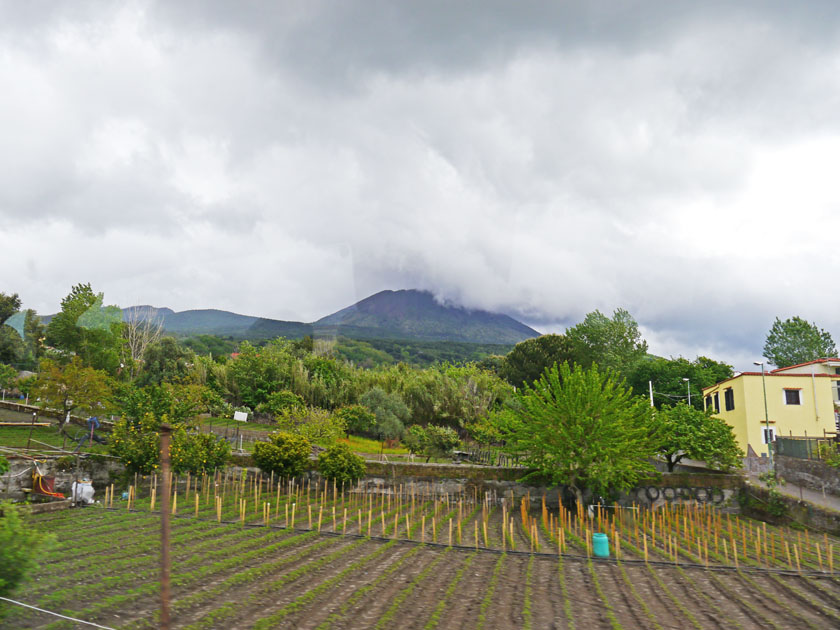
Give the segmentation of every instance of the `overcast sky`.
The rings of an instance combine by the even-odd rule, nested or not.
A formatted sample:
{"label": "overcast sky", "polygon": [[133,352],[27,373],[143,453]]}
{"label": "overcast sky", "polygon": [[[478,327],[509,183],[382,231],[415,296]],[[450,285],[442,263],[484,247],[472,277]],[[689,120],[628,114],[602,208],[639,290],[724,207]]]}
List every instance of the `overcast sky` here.
{"label": "overcast sky", "polygon": [[465,306],[504,311],[543,331],[560,331],[593,309],[627,308],[640,322],[653,351],[666,356],[706,354],[745,370],[758,357],[773,317],[803,316],[839,336],[840,243],[840,6],[839,2],[700,2],[354,1],[64,3],[0,1],[0,291],[19,293],[25,306],[52,313],[75,282],[90,282],[108,303],[220,309],[282,319],[312,321],[382,289],[422,288]]}

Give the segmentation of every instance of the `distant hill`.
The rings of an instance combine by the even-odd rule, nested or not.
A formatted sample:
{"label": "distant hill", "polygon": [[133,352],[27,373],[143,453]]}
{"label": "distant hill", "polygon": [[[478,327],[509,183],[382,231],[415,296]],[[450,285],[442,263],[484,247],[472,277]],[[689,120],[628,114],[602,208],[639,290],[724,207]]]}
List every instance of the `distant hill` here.
{"label": "distant hill", "polygon": [[386,290],[364,299],[355,304],[319,320],[313,324],[316,336],[328,334],[363,339],[410,339],[428,341],[451,341],[488,344],[513,344],[540,335],[537,331],[506,315],[440,304],[430,292],[414,290]]}
{"label": "distant hill", "polygon": [[529,338],[539,336],[538,332],[506,315],[441,304],[429,292],[413,290],[383,291],[311,324],[254,317],[213,309],[176,312],[168,308],[158,308],[146,305],[123,308],[123,318],[127,319],[135,312],[141,319],[160,318],[167,333],[183,336],[214,335],[243,339],[260,340],[281,336],[291,339],[298,339],[307,335],[319,337],[344,337],[352,339],[373,339],[463,342],[467,343],[512,345]]}

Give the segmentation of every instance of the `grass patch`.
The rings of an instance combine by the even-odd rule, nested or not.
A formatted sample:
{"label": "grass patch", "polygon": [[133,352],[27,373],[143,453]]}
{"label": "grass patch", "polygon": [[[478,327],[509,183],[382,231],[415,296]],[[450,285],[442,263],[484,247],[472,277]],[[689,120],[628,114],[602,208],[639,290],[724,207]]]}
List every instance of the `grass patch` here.
{"label": "grass patch", "polygon": [[378,454],[381,452],[388,455],[401,454],[409,454],[409,450],[401,446],[393,448],[386,448],[382,451],[382,442],[375,440],[353,435],[350,435],[346,438],[340,439],[339,441],[347,444],[355,452],[371,454]]}

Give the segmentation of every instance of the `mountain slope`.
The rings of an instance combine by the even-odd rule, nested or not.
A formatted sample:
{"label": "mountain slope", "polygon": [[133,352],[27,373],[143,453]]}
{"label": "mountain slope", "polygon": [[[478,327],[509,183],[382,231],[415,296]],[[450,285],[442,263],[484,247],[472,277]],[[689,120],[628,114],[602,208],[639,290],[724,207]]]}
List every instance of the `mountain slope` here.
{"label": "mountain slope", "polygon": [[316,336],[337,334],[352,338],[411,339],[434,341],[455,341],[476,343],[514,344],[539,335],[537,331],[506,315],[439,304],[431,293],[425,291],[409,290],[390,291],[386,290],[364,299],[353,305],[321,319],[313,324]]}

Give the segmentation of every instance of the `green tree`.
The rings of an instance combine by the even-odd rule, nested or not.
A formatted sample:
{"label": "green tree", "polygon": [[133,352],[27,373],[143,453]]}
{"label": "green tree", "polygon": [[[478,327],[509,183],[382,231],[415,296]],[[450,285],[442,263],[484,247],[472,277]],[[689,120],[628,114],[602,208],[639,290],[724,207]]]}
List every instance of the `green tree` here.
{"label": "green tree", "polygon": [[128,473],[151,474],[160,468],[160,429],[162,423],[170,423],[174,429],[170,446],[170,456],[173,470],[177,475],[189,472],[195,474],[211,471],[215,468],[224,466],[230,455],[230,446],[226,441],[218,439],[215,435],[189,432],[184,424],[173,424],[167,416],[156,417],[150,412],[135,422],[123,417],[115,423],[108,445],[109,451],[112,455],[121,459]]}
{"label": "green tree", "polygon": [[41,361],[39,373],[31,391],[31,397],[37,399],[41,408],[60,411],[63,418],[76,410],[94,414],[102,413],[107,407],[111,392],[107,375],[103,372],[83,365],[79,357],[74,357],[64,366],[46,358]]}
{"label": "green tree", "polygon": [[[0,502],[0,596],[8,598],[25,578],[34,570],[38,557],[55,540],[52,536],[38,532],[35,528],[29,526],[23,522],[18,513],[18,509],[11,502]],[[5,605],[0,603],[0,618],[5,614]]]}
{"label": "green tree", "polygon": [[567,330],[566,335],[571,343],[572,353],[578,363],[586,367],[596,364],[602,369],[611,369],[624,375],[635,363],[647,354],[647,343],[641,336],[637,323],[627,310],[619,308],[615,310],[612,319],[597,310],[587,314],[582,322]]}
{"label": "green tree", "polygon": [[645,400],[637,397],[609,371],[599,371],[596,365],[589,369],[565,364],[547,369],[538,381],[520,391],[507,408],[490,416],[505,441],[507,451],[521,455],[525,464],[534,470],[525,477],[539,476],[553,483],[568,486],[582,503],[585,491],[602,494],[631,488],[642,476],[656,473],[650,460],[657,452],[658,442],[650,408]]}
{"label": "green tree", "polygon": [[6,390],[11,389],[17,377],[18,371],[11,366],[0,363],[0,389]]}
{"label": "green tree", "polygon": [[819,328],[814,324],[795,316],[782,322],[777,316],[767,336],[763,350],[764,355],[770,364],[780,367],[785,367],[815,360],[820,358],[837,357],[837,351],[834,341],[829,333]]}
{"label": "green tree", "polygon": [[361,405],[349,405],[338,409],[334,414],[343,419],[349,433],[356,435],[367,436],[376,436],[376,416],[367,408]]}
{"label": "green tree", "polygon": [[410,417],[410,411],[398,393],[389,393],[379,387],[374,387],[362,396],[360,403],[369,409],[376,416],[376,433],[382,439],[389,440],[400,439],[405,429],[405,425]]}
{"label": "green tree", "polygon": [[311,449],[311,443],[304,437],[286,432],[276,432],[270,436],[268,441],[256,442],[253,456],[256,464],[265,473],[272,473],[281,478],[291,478],[299,475],[307,468]]}
{"label": "green tree", "polygon": [[414,425],[407,430],[403,439],[403,443],[413,453],[425,456],[427,462],[433,457],[446,457],[461,444],[457,434],[452,428],[433,425],[422,427],[418,425]]}
{"label": "green tree", "polygon": [[637,361],[627,374],[627,382],[632,388],[635,394],[646,397],[649,395],[649,383],[652,382],[654,393],[654,403],[657,408],[674,404],[679,401],[686,400],[689,387],[691,391],[691,403],[694,408],[703,410],[702,389],[715,384],[732,376],[732,366],[704,357],[691,361],[682,357],[668,359],[649,355],[643,359]]}
{"label": "green tree", "polygon": [[164,382],[175,383],[183,383],[189,381],[189,366],[194,356],[191,350],[181,347],[173,337],[167,336],[150,343],[146,348],[143,355],[142,367],[137,380],[139,385],[159,385]]}
{"label": "green tree", "polygon": [[86,365],[116,374],[120,364],[122,337],[121,310],[115,306],[103,306],[103,293],[94,293],[90,284],[79,284],[72,287],[71,292],[61,301],[61,311],[52,318],[46,329],[46,342],[68,354],[79,356]]}
{"label": "green tree", "polygon": [[704,461],[709,468],[727,471],[741,467],[744,453],[738,446],[732,428],[723,420],[712,416],[712,410],[702,411],[689,406],[683,401],[673,406],[664,407],[655,414],[661,438],[658,452],[665,461],[670,472],[683,458]]}
{"label": "green tree", "polygon": [[571,339],[565,335],[547,334],[523,341],[516,345],[504,358],[499,371],[500,376],[512,385],[520,387],[526,384],[531,384],[543,374],[546,368],[565,362],[573,363],[580,362],[574,355]]}
{"label": "green tree", "polygon": [[366,469],[363,458],[353,453],[347,444],[341,443],[336,443],[318,455],[318,468],[324,478],[343,486],[355,483],[364,476]]}
{"label": "green tree", "polygon": [[20,310],[21,301],[17,293],[7,295],[0,291],[0,362],[5,363],[17,363],[20,358],[23,351],[23,335],[7,321]]}

